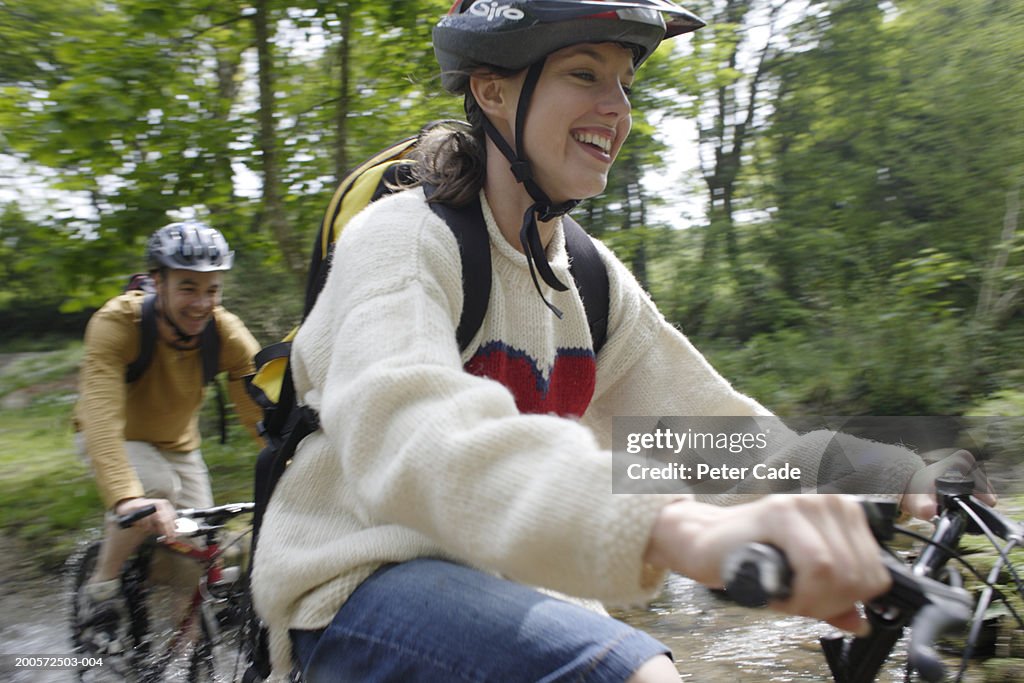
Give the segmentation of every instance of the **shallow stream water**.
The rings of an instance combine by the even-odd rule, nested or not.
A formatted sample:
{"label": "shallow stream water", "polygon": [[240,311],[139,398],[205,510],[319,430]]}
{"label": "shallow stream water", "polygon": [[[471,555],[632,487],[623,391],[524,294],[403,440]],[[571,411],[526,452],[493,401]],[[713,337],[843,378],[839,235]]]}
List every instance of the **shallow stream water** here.
{"label": "shallow stream water", "polygon": [[20,544],[15,544],[0,536],[0,681],[15,683],[60,683],[74,680],[70,672],[62,671],[15,668],[13,659],[3,655],[66,655],[70,653],[69,632],[66,625],[67,605],[65,597],[66,586],[62,576],[43,576]]}
{"label": "shallow stream water", "polygon": [[[648,608],[616,612],[618,617],[654,635],[672,649],[683,680],[699,682],[756,683],[769,681],[802,682],[831,680],[818,644],[818,637],[834,631],[827,625],[807,619],[779,615],[770,611],[745,609],[734,605],[690,580],[672,575],[658,598]],[[63,576],[42,577],[24,553],[3,541],[0,545],[0,654],[67,655],[71,653],[67,623],[67,583]],[[0,681],[15,683],[63,683],[77,680],[71,671],[16,670],[8,657],[0,657]],[[903,680],[901,667],[893,665],[879,680],[893,683]]]}
{"label": "shallow stream water", "polygon": [[[803,682],[831,680],[818,640],[821,636],[837,633],[830,625],[808,619],[787,616],[766,610],[753,610],[740,607],[690,580],[672,575],[658,599],[645,609],[615,613],[619,618],[654,635],[671,648],[683,681],[701,682],[757,683],[769,681]],[[903,681],[902,669],[898,665],[883,673],[879,681]]]}

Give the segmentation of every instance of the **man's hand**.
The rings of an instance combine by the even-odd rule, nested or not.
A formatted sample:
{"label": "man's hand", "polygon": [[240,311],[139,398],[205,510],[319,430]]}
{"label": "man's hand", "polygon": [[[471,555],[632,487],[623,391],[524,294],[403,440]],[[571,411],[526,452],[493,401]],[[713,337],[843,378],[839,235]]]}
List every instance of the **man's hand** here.
{"label": "man's hand", "polygon": [[115,515],[126,516],[151,505],[156,507],[156,512],[137,521],[132,528],[137,529],[151,535],[161,535],[169,539],[174,539],[176,535],[175,530],[175,524],[177,516],[175,509],[167,499],[153,499],[144,497],[121,500],[114,508]]}

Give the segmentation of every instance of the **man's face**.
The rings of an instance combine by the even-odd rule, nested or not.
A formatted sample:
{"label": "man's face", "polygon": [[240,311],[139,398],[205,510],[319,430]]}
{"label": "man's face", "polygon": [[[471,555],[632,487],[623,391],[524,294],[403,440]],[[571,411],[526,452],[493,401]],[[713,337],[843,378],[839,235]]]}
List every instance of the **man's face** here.
{"label": "man's face", "polygon": [[221,302],[223,273],[219,271],[209,272],[198,272],[186,270],[170,269],[156,274],[156,284],[163,311],[184,333],[190,336],[198,335],[205,327],[211,318],[213,309]]}

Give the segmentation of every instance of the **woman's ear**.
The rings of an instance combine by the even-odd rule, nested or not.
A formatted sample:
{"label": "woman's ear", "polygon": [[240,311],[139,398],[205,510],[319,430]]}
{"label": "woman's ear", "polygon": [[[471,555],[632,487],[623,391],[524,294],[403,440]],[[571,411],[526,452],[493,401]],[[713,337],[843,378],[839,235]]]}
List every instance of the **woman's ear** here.
{"label": "woman's ear", "polygon": [[472,95],[482,111],[495,125],[502,121],[510,127],[514,124],[516,100],[512,91],[510,79],[497,76],[493,74],[472,75],[469,82]]}

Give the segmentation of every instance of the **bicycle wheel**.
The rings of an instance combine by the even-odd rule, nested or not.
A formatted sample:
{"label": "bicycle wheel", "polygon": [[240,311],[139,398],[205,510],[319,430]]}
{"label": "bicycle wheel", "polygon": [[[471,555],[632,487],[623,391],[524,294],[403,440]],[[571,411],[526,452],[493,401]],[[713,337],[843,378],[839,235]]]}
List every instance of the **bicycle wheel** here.
{"label": "bicycle wheel", "polygon": [[[178,680],[194,683],[241,680],[248,662],[244,641],[244,620],[240,617],[248,608],[248,591],[244,580],[226,580],[201,592],[196,592],[197,581],[179,580],[176,587],[158,579],[157,573],[166,578],[166,572],[154,571],[153,565],[171,554],[158,548],[146,548],[124,573],[125,594],[130,616],[129,635],[133,668],[139,683],[156,683],[161,681]],[[182,592],[183,586],[191,586],[192,596]],[[235,576],[235,572],[225,572],[229,579]]]}

